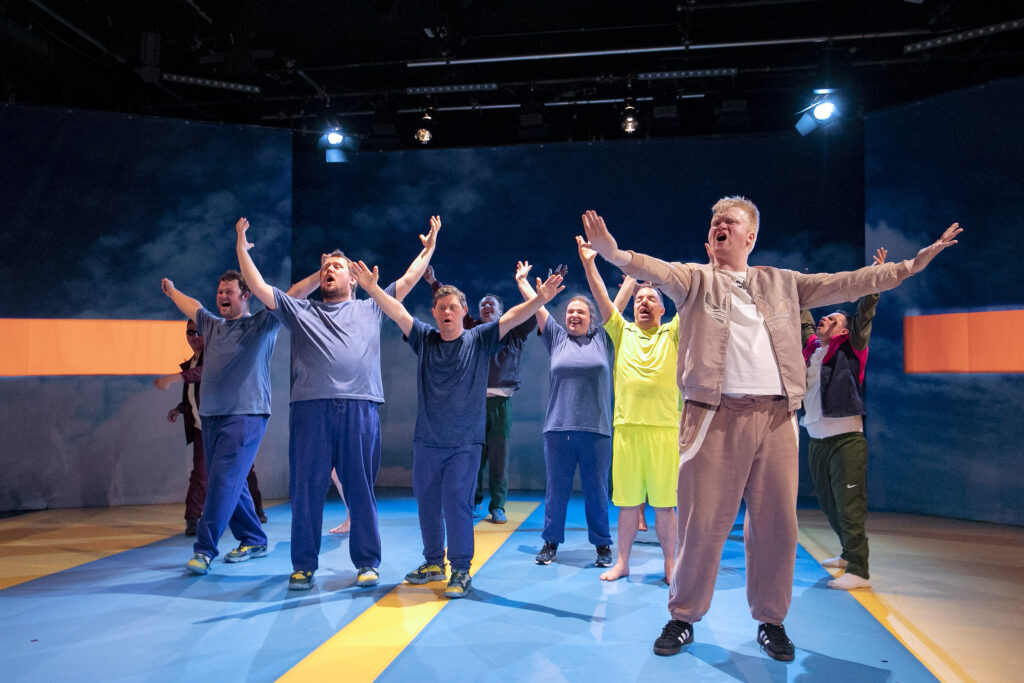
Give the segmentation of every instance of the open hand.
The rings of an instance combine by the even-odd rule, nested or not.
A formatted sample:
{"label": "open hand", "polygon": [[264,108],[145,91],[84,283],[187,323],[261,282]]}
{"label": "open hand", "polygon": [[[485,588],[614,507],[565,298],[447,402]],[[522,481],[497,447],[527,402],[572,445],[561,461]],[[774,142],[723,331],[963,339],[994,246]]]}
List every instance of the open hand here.
{"label": "open hand", "polygon": [[536,278],[536,290],[538,295],[545,303],[550,301],[560,292],[566,288],[562,284],[562,277],[557,274],[553,274],[542,283],[540,278]]}
{"label": "open hand", "polygon": [[948,247],[958,243],[957,237],[962,231],[958,223],[953,223],[947,228],[936,242],[920,250],[913,260],[911,267],[911,273],[917,273],[924,269],[937,254]]}
{"label": "open hand", "polygon": [[244,217],[240,217],[236,224],[236,230],[238,243],[247,251],[251,249],[255,244],[248,242],[246,233],[250,226],[249,221]]}
{"label": "open hand", "polygon": [[532,269],[532,265],[527,261],[519,261],[516,268],[515,277],[516,280],[522,280],[526,278]]}
{"label": "open hand", "polygon": [[349,270],[355,276],[360,287],[366,290],[377,284],[379,277],[378,267],[374,266],[371,271],[364,262],[360,261],[357,262],[349,260]]}
{"label": "open hand", "polygon": [[422,244],[425,249],[431,250],[435,247],[437,234],[441,226],[441,221],[439,216],[431,216],[430,221],[430,229],[426,235],[419,235]]}
{"label": "open hand", "polygon": [[592,246],[584,237],[577,235],[575,238],[577,243],[579,255],[581,260],[584,264],[591,264],[596,260],[597,253]]}
{"label": "open hand", "polygon": [[583,214],[582,219],[585,233],[587,240],[592,248],[598,253],[607,258],[618,249],[616,242],[605,225],[604,219],[593,210],[588,210]]}
{"label": "open hand", "polygon": [[885,262],[887,255],[887,250],[883,247],[879,247],[876,251],[873,257],[873,265],[880,265]]}

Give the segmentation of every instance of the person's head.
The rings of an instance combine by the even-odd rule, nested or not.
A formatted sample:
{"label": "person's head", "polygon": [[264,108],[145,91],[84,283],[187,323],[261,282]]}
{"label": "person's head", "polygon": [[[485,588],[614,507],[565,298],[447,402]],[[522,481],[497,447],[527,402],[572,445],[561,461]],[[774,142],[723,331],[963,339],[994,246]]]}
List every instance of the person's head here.
{"label": "person's head", "polygon": [[227,320],[233,320],[248,314],[248,303],[251,293],[241,274],[234,270],[228,270],[220,278],[217,291],[217,303],[218,309],[223,318]]}
{"label": "person's head", "polygon": [[816,334],[820,342],[826,344],[830,342],[833,337],[849,332],[850,316],[844,311],[839,310],[820,318],[816,330]]}
{"label": "person's head", "polygon": [[571,298],[567,305],[565,313],[565,328],[570,336],[579,336],[591,333],[596,329],[599,323],[595,307],[587,297],[578,295]]}
{"label": "person's head", "polygon": [[635,324],[643,330],[653,329],[661,324],[661,319],[665,312],[662,294],[657,288],[649,284],[642,284],[637,289],[634,296],[633,308]]}
{"label": "person's head", "polygon": [[322,256],[320,272],[320,289],[323,300],[327,302],[344,301],[354,296],[356,288],[356,279],[349,269],[349,261],[343,252],[337,249]]}
{"label": "person's head", "polygon": [[503,300],[495,294],[486,294],[480,301],[478,305],[480,319],[484,322],[493,322],[498,320],[504,311]]}
{"label": "person's head", "polygon": [[194,354],[198,354],[203,350],[204,344],[204,337],[198,330],[195,322],[191,319],[187,321],[186,328],[186,338],[187,342]]}
{"label": "person's head", "polygon": [[743,197],[735,196],[720,199],[712,208],[712,218],[708,236],[708,243],[716,261],[724,261],[726,266],[730,264],[745,265],[747,256],[752,250],[756,241],[759,223],[759,210],[751,201]]}
{"label": "person's head", "polygon": [[450,285],[444,285],[434,292],[432,314],[443,339],[448,340],[454,339],[461,335],[464,329],[464,318],[468,311],[466,296],[457,288]]}

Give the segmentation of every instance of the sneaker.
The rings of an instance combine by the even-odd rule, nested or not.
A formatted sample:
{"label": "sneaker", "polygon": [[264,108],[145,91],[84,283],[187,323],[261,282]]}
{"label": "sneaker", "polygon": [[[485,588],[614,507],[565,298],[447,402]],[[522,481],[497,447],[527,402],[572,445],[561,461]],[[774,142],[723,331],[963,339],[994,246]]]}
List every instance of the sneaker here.
{"label": "sneaker", "polygon": [[542,549],[536,556],[535,560],[538,565],[548,565],[555,559],[557,551],[558,543],[556,543],[545,541]]}
{"label": "sneaker", "polygon": [[426,562],[421,565],[415,570],[406,574],[405,580],[412,584],[423,584],[434,581],[444,580],[446,577],[446,568],[443,562],[435,563]]}
{"label": "sneaker", "polygon": [[454,599],[465,597],[471,589],[471,579],[468,570],[453,570],[444,594],[446,598]]}
{"label": "sneaker", "polygon": [[313,584],[313,571],[297,570],[290,576],[288,588],[290,590],[310,590]]}
{"label": "sneaker", "polygon": [[209,574],[210,558],[201,553],[195,553],[191,559],[187,562],[186,569],[192,573],[198,575],[204,575]]}
{"label": "sneaker", "polygon": [[262,508],[256,509],[256,514],[258,518],[261,523],[267,523],[268,519],[267,516]]}
{"label": "sneaker", "polygon": [[188,536],[195,536],[197,533],[197,526],[198,520],[186,520],[185,535]]}
{"label": "sneaker", "polygon": [[613,557],[611,551],[611,547],[606,545],[601,546],[597,546],[597,557],[595,563],[596,566],[601,567],[607,567],[613,565]]}
{"label": "sneaker", "polygon": [[377,569],[372,567],[366,567],[358,569],[356,587],[368,587],[377,586],[379,583],[379,573]]}
{"label": "sneaker", "polygon": [[473,511],[473,515],[474,519],[478,519],[478,518],[482,517],[482,502],[474,505]]}
{"label": "sneaker", "polygon": [[497,524],[503,524],[507,523],[507,519],[505,513],[503,509],[498,508],[491,511],[490,522]]}
{"label": "sneaker", "polygon": [[231,563],[243,562],[253,558],[263,557],[267,555],[267,544],[257,545],[247,545],[243,543],[233,550],[226,554],[225,561]]}
{"label": "sneaker", "polygon": [[683,646],[693,642],[693,629],[691,624],[680,620],[672,619],[664,627],[661,634],[654,643],[653,650],[655,654],[665,656],[674,655],[678,653]]}
{"label": "sneaker", "polygon": [[783,626],[766,623],[761,623],[758,628],[757,641],[770,658],[781,661],[793,661],[795,649],[793,643],[787,636]]}

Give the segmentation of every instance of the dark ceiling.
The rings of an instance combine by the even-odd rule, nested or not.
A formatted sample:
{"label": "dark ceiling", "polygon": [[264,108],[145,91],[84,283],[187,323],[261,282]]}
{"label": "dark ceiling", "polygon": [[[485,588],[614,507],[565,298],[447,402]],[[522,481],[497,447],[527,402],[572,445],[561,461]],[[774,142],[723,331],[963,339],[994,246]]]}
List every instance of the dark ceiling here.
{"label": "dark ceiling", "polygon": [[[637,135],[676,136],[791,130],[798,112],[810,103],[813,88],[833,87],[846,118],[958,88],[1024,72],[1024,3],[977,0],[764,0],[648,2],[497,0],[365,0],[361,2],[301,2],[182,0],[0,0],[0,87],[8,104],[40,104],[275,127],[308,133],[313,141],[330,121],[361,137],[365,148],[418,147],[411,135],[424,107],[436,108],[436,146],[469,146],[624,137],[618,121],[626,98],[634,98],[641,119]],[[451,91],[431,93],[416,89],[441,87]],[[252,91],[225,88],[248,85]]]}

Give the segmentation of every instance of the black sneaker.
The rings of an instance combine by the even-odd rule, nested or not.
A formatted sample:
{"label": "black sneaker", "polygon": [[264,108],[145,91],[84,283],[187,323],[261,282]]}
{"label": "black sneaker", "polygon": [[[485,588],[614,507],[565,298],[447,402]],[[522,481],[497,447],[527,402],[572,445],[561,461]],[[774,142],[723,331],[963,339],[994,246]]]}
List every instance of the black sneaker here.
{"label": "black sneaker", "polygon": [[198,520],[186,520],[185,535],[188,536],[196,536],[197,532],[197,526]]}
{"label": "black sneaker", "polygon": [[547,565],[552,562],[556,555],[558,544],[546,541],[542,549],[535,559],[536,563],[540,565]]}
{"label": "black sneaker", "polygon": [[601,546],[597,546],[597,557],[595,563],[596,567],[607,567],[613,565],[613,559],[610,546],[603,545]]}
{"label": "black sneaker", "polygon": [[655,654],[665,656],[677,654],[683,645],[690,644],[693,640],[693,632],[692,625],[687,622],[673,619],[668,622],[663,629],[661,634],[654,643],[653,650]]}
{"label": "black sneaker", "polygon": [[783,626],[766,623],[761,623],[758,628],[757,640],[761,647],[771,658],[781,661],[790,661],[794,660],[795,646],[787,636]]}
{"label": "black sneaker", "polygon": [[268,519],[263,508],[257,508],[256,513],[257,517],[261,523],[267,523]]}

